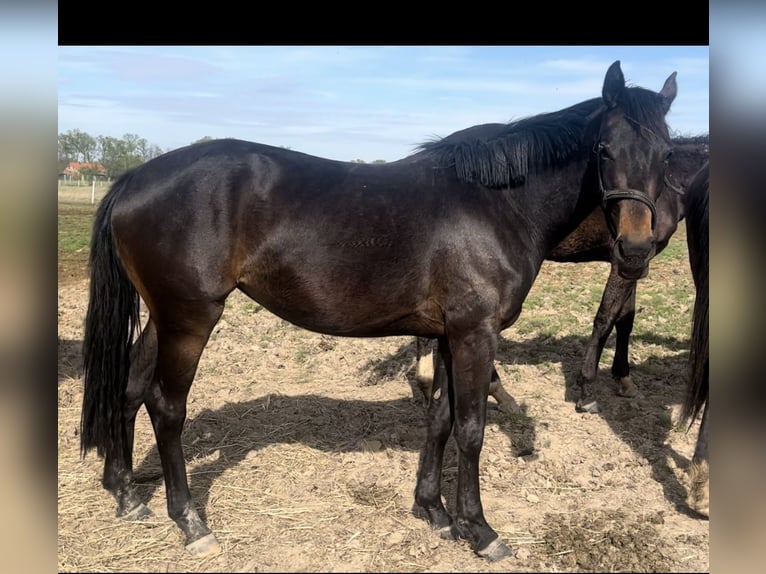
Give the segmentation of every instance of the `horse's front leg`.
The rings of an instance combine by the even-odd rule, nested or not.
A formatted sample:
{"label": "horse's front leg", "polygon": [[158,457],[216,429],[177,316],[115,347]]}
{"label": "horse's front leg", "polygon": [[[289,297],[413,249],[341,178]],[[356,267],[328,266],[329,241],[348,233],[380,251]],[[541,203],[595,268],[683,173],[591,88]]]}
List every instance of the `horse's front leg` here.
{"label": "horse's front leg", "polygon": [[451,356],[445,339],[440,339],[437,351],[434,356],[433,384],[428,388],[426,417],[427,421],[427,438],[421,454],[415,493],[415,503],[432,527],[439,530],[443,537],[451,537],[451,529],[452,521],[442,502],[441,495],[441,480],[444,449],[452,428],[454,417],[452,391],[450,382]]}
{"label": "horse's front leg", "polygon": [[621,278],[618,274],[615,266],[613,265],[602,296],[601,302],[593,323],[593,330],[584,355],[580,373],[577,380],[579,387],[580,395],[575,408],[581,412],[597,413],[601,410],[592,395],[591,384],[595,381],[598,370],[598,366],[605,344],[619,314],[630,296],[631,292],[635,293],[635,281],[629,281]]}
{"label": "horse's front leg", "polygon": [[615,325],[616,335],[615,353],[611,373],[618,386],[617,395],[624,397],[633,397],[637,395],[637,389],[631,378],[628,351],[630,338],[633,328],[635,313],[636,289],[637,283],[632,281],[632,286],[625,302],[619,312]]}
{"label": "horse's front leg", "polygon": [[454,536],[468,540],[475,552],[491,561],[497,560],[512,555],[511,549],[501,541],[498,535],[486,522],[480,497],[479,474],[479,460],[483,442],[486,418],[487,396],[493,369],[493,364],[497,343],[497,334],[485,328],[450,337],[454,397],[454,415],[455,437],[459,452],[456,516],[452,529]]}

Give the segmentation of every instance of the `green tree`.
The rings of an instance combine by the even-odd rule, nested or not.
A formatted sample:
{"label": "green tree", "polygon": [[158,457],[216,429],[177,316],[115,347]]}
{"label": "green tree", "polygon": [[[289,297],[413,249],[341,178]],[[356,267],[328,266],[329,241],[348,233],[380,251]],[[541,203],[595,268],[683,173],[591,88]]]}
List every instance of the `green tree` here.
{"label": "green tree", "polygon": [[124,147],[120,139],[109,136],[98,136],[97,140],[100,153],[100,161],[110,178],[114,178],[124,171],[123,149]]}
{"label": "green tree", "polygon": [[[141,164],[164,153],[162,149],[135,134],[127,133],[121,139],[108,136],[92,136],[79,130],[72,130],[58,134],[58,164],[59,172],[65,168],[70,162],[100,163],[105,169],[108,177],[115,178],[126,170]],[[81,175],[88,177],[99,171],[95,169],[84,168],[80,170]]]}
{"label": "green tree", "polygon": [[97,140],[92,136],[79,130],[75,129],[59,135],[58,140],[58,150],[59,160],[67,163],[74,161],[91,163],[96,160],[97,150]]}

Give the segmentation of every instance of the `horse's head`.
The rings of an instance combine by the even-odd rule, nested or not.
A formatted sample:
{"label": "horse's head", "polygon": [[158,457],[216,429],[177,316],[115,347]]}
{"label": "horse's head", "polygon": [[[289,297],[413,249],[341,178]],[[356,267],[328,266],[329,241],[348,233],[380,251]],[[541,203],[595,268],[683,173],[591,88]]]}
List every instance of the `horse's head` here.
{"label": "horse's head", "polygon": [[649,261],[656,254],[653,230],[656,220],[655,202],[666,186],[665,171],[673,148],[664,118],[677,93],[676,72],[670,75],[659,93],[637,87],[627,87],[618,60],[607,71],[602,92],[605,111],[601,114],[594,149],[595,170],[606,220],[614,242],[612,260],[621,276],[627,279],[637,279],[646,276]]}

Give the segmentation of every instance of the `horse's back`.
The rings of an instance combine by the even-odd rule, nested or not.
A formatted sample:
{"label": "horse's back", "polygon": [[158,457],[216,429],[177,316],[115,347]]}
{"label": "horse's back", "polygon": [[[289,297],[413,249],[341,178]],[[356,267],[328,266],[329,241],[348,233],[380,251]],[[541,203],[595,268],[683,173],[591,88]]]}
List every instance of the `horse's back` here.
{"label": "horse's back", "polygon": [[435,300],[445,298],[444,282],[453,272],[475,264],[479,255],[498,251],[488,218],[491,208],[471,195],[475,187],[461,184],[419,156],[390,164],[369,165],[329,160],[281,148],[236,140],[218,140],[190,146],[161,156],[136,169],[115,184],[112,225],[122,263],[150,308],[159,309],[161,301],[221,300],[237,287],[276,314],[298,325],[318,331],[359,336],[390,334],[442,334],[444,313]]}
{"label": "horse's back", "polygon": [[151,300],[151,291],[161,291],[177,297],[223,296],[234,288],[236,281],[236,259],[240,244],[240,227],[249,212],[258,211],[259,194],[276,175],[275,163],[269,160],[269,155],[280,149],[238,140],[215,140],[185,147],[159,156],[123,175],[112,188],[114,207],[110,219],[119,255],[130,276],[140,289],[142,296]]}

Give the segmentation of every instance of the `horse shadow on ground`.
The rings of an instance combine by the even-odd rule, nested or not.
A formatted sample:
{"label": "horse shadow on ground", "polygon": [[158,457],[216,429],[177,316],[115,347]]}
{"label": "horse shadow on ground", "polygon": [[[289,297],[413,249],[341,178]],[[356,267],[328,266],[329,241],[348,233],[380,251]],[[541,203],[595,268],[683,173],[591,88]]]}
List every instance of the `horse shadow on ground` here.
{"label": "horse shadow on ground", "polygon": [[[309,394],[288,396],[273,393],[251,401],[226,404],[218,409],[206,409],[187,420],[183,433],[184,454],[187,463],[197,460],[194,471],[189,473],[190,485],[198,510],[202,513],[207,504],[212,484],[226,471],[243,463],[250,453],[274,444],[297,444],[327,452],[373,452],[387,449],[420,452],[426,437],[424,411],[419,399],[405,398],[377,401],[338,399]],[[142,499],[147,503],[162,483],[162,472],[158,452],[155,445],[135,470],[135,481]],[[534,429],[528,417],[515,424],[502,426],[513,444],[534,442]],[[442,483],[442,491],[449,508],[456,495],[456,475],[444,475]],[[457,449],[452,436],[445,449],[444,467],[457,466]]]}
{"label": "horse shadow on ground", "polygon": [[[256,451],[273,444],[297,444],[327,452],[360,452],[393,449],[419,453],[426,439],[425,410],[420,395],[390,400],[354,400],[330,398],[315,394],[287,395],[272,393],[250,401],[229,403],[217,409],[206,409],[187,419],[182,437],[186,462],[197,461],[194,471],[189,473],[190,485],[196,505],[204,519],[211,486],[226,471],[244,462],[250,452]],[[360,395],[364,395],[364,387],[383,384],[400,384],[403,377],[412,389],[417,389],[413,366],[415,347],[414,342],[379,361],[372,361],[361,368]],[[530,453],[535,439],[533,419],[525,415],[526,406],[521,404],[521,412],[508,418],[495,407],[488,408],[488,423],[502,419],[501,429],[509,437],[515,457]],[[145,502],[149,501],[162,483],[162,471],[156,444],[135,468],[134,475],[138,493]],[[448,509],[454,510],[457,476],[444,474],[442,482],[442,490]],[[444,467],[456,466],[458,454],[454,439],[450,436],[444,455]]]}
{"label": "horse shadow on ground", "polygon": [[[572,417],[599,416],[605,420],[615,434],[650,465],[653,478],[661,485],[666,500],[673,504],[677,512],[696,518],[700,516],[686,505],[686,487],[679,482],[668,462],[670,458],[679,469],[688,470],[690,459],[676,452],[668,443],[674,424],[671,407],[683,403],[688,377],[689,340],[657,336],[652,334],[634,334],[631,340],[659,346],[678,354],[662,357],[648,355],[641,363],[631,363],[631,376],[638,389],[638,396],[631,398],[616,396],[617,384],[613,379],[610,370],[611,364],[602,357],[595,382],[591,386],[593,394],[601,408],[600,414],[584,415],[576,412],[574,404],[579,394],[577,382],[588,338],[577,336],[543,336],[521,343],[501,339],[496,357],[498,365],[509,364],[529,365],[550,362],[560,362],[565,381],[561,399],[571,405]],[[509,394],[513,395],[513,380],[506,376],[502,381]],[[604,348],[614,348],[615,336],[612,332]]]}
{"label": "horse shadow on ground", "polygon": [[[607,422],[614,433],[651,466],[652,477],[662,486],[665,498],[681,513],[699,519],[699,514],[689,508],[686,502],[686,487],[680,484],[667,459],[672,459],[677,467],[687,471],[691,460],[679,454],[667,443],[675,423],[671,419],[671,406],[683,403],[688,377],[689,339],[679,339],[647,334],[633,334],[631,340],[662,347],[679,354],[664,357],[648,356],[643,362],[631,365],[631,375],[639,390],[638,397],[626,398],[616,396],[617,385],[610,373],[611,364],[602,356],[595,382],[591,385],[593,394],[603,411],[595,415],[583,415],[576,413],[574,405],[579,395],[577,381],[588,338],[574,335],[558,336],[541,335],[533,339],[521,342],[500,338],[496,355],[496,366],[511,365],[539,365],[547,363],[559,363],[565,381],[561,399],[571,405],[573,417],[600,416]],[[510,395],[514,394],[512,377],[501,375],[503,385]],[[411,346],[414,360],[414,344],[402,346],[393,356],[394,360]],[[611,333],[604,348],[614,348],[616,334]],[[422,397],[421,392],[415,383],[411,383],[413,396]],[[533,446],[527,454],[536,452]],[[494,404],[491,398],[488,404]]]}
{"label": "horse shadow on ground", "polygon": [[[412,391],[412,398],[378,401],[338,399],[309,394],[289,396],[274,393],[249,401],[226,404],[218,409],[206,409],[186,421],[182,438],[186,461],[203,460],[190,475],[190,485],[199,509],[204,514],[212,484],[225,472],[243,462],[250,452],[275,444],[300,444],[327,452],[359,452],[386,448],[419,452],[424,444],[426,433],[422,397],[414,376],[415,338],[387,357],[367,363],[361,370],[360,389],[404,378]],[[616,396],[614,384],[603,360],[592,390],[603,411],[592,416],[602,416],[615,433],[651,465],[652,475],[662,486],[665,497],[682,513],[697,517],[685,504],[686,491],[666,461],[671,457],[679,468],[688,469],[689,459],[675,452],[667,443],[673,424],[669,406],[683,402],[688,352],[668,357],[648,356],[643,362],[631,365],[631,372],[640,394],[632,400]],[[501,339],[496,358],[496,365],[526,364],[531,365],[559,361],[565,380],[561,398],[572,404],[572,417],[581,417],[568,397],[567,388],[575,384],[587,338],[569,335],[564,337],[544,336],[521,342]],[[486,423],[496,423],[511,441],[511,456],[535,456],[535,420],[527,414],[527,403],[519,404],[519,413],[504,413],[490,398]],[[155,445],[135,468],[136,484],[143,501],[150,500],[163,481],[158,452]],[[679,351],[688,350],[688,341],[647,335],[636,335],[633,339]],[[452,436],[445,451],[444,467],[457,464],[457,451]],[[456,482],[446,475],[443,479],[443,493],[447,502],[454,501]],[[500,373],[507,392],[513,395],[513,380]],[[613,334],[606,345],[613,346]],[[62,365],[59,361],[59,375],[61,379]]]}

